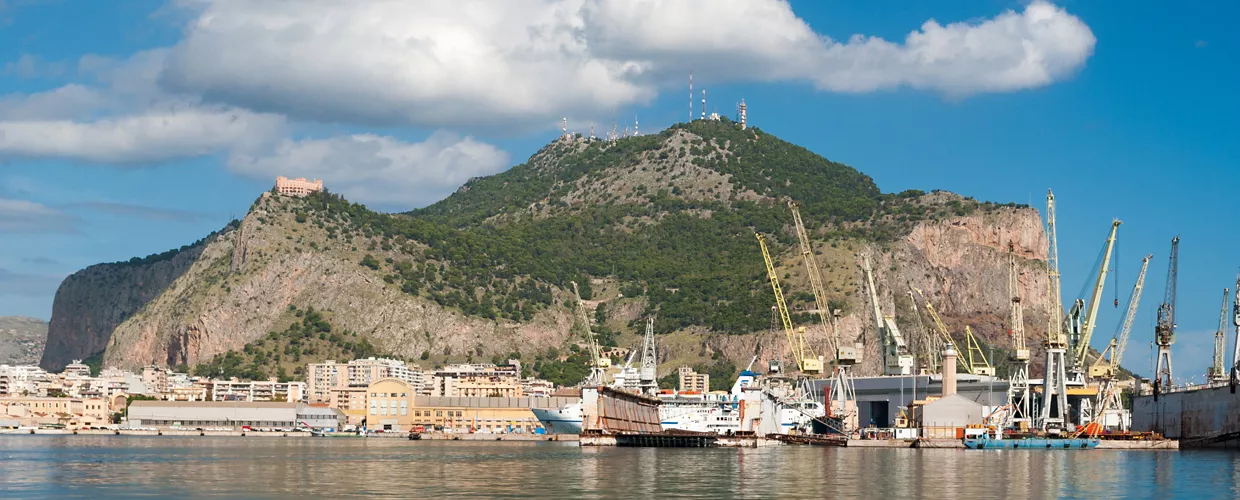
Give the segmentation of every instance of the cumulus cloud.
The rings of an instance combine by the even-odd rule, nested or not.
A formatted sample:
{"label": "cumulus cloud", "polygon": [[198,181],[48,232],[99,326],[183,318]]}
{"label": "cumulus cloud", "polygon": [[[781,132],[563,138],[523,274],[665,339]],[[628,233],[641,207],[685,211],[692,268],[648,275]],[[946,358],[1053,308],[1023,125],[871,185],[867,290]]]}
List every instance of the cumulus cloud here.
{"label": "cumulus cloud", "polygon": [[508,155],[494,146],[441,130],[421,142],[410,143],[392,137],[364,134],[319,139],[285,140],[265,154],[254,156],[238,154],[230,159],[229,165],[232,170],[245,175],[266,179],[281,175],[323,179],[329,190],[341,193],[350,200],[404,208],[422,206],[446,196],[471,177],[496,173],[508,165]]}
{"label": "cumulus cloud", "polygon": [[77,231],[77,219],[63,212],[38,203],[20,199],[0,198],[0,233],[71,233]]}
{"label": "cumulus cloud", "polygon": [[0,155],[23,157],[54,157],[115,164],[144,164],[203,155],[235,147],[243,147],[255,141],[268,139],[283,126],[283,117],[234,109],[191,108],[184,110],[161,111],[89,121],[56,120],[0,121]]}
{"label": "cumulus cloud", "polygon": [[827,91],[861,92],[900,87],[923,89],[953,96],[1019,90],[1047,85],[1078,70],[1092,53],[1095,37],[1082,20],[1043,0],[1035,0],[1019,12],[1009,10],[984,21],[943,24],[930,20],[899,43],[859,35],[839,43],[815,32],[782,0],[463,0],[452,2],[417,0],[263,2],[218,0],[195,3],[198,15],[170,55],[160,79],[166,87],[237,106],[315,120],[448,127],[525,123],[548,124],[562,114],[601,114],[621,106],[648,102],[674,80],[678,86],[690,67],[710,81],[805,81]]}

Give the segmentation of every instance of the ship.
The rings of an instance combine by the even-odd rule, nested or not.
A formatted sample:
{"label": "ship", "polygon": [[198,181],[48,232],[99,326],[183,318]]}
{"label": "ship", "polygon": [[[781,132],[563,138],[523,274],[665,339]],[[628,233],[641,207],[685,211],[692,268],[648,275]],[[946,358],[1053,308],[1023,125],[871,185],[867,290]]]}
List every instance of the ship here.
{"label": "ship", "polygon": [[582,433],[583,411],[582,401],[578,399],[557,408],[531,408],[531,412],[541,423],[548,434],[571,434],[578,435]]}

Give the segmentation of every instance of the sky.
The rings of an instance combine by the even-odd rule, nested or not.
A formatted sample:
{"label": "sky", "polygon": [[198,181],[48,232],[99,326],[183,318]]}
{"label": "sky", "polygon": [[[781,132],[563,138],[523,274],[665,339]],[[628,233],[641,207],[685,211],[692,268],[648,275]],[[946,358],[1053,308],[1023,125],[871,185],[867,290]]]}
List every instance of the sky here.
{"label": "sky", "polygon": [[1240,261],[1231,190],[1240,183],[1240,96],[1240,42],[1229,32],[1240,5],[1229,2],[958,0],[785,1],[781,0],[415,0],[353,1],[130,0],[125,2],[0,0],[0,314],[50,318],[54,291],[63,277],[89,265],[143,256],[188,244],[242,215],[276,175],[322,178],[330,189],[381,211],[402,211],[436,202],[468,179],[510,169],[556,136],[565,117],[570,131],[603,135],[615,124],[652,132],[688,118],[687,77],[692,70],[696,89],[708,88],[708,109],[731,117],[744,98],[752,125],[871,175],[884,191],[944,189],[981,199],[1044,206],[1047,188],[1056,193],[1065,301],[1084,288],[1114,217],[1122,220],[1113,279],[1100,318],[1093,345],[1105,346],[1120,318],[1143,256],[1154,255],[1125,364],[1149,375],[1155,307],[1163,300],[1170,239],[1181,235],[1175,378],[1200,382],[1211,357],[1222,288],[1235,287]]}

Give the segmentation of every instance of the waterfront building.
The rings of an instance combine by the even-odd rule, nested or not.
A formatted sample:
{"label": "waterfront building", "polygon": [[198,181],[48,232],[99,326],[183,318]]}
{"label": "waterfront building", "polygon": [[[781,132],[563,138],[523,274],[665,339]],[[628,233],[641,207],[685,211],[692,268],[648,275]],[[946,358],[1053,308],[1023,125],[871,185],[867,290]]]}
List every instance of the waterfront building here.
{"label": "waterfront building", "polygon": [[416,365],[409,366],[402,361],[393,359],[372,357],[363,359],[356,359],[344,364],[331,360],[321,363],[307,364],[306,375],[308,401],[322,403],[331,401],[333,392],[346,387],[364,387],[375,381],[387,378],[395,378],[406,381],[422,391],[425,385],[424,372]]}
{"label": "waterfront building", "polygon": [[108,402],[102,399],[94,398],[42,397],[19,397],[0,398],[0,414],[3,418],[17,420],[23,426],[62,425],[70,429],[108,425],[110,415]]}
{"label": "waterfront building", "polygon": [[67,365],[63,371],[63,375],[67,377],[91,377],[91,372],[90,367],[82,363],[82,360],[73,360],[73,362]]}
{"label": "waterfront building", "polygon": [[318,179],[308,180],[304,178],[289,179],[283,176],[277,176],[275,182],[275,189],[278,194],[301,197],[316,192],[321,192],[323,189],[323,181]]}
{"label": "waterfront building", "polygon": [[[902,412],[907,408],[917,408],[944,394],[943,378],[941,374],[925,375],[854,377],[858,423],[859,427],[893,428]],[[955,375],[956,388],[951,392],[989,409],[1007,404],[1008,381],[995,377],[959,373]],[[815,394],[822,394],[829,389],[830,379],[812,381]],[[906,415],[916,421],[920,415]]]}
{"label": "waterfront building", "polygon": [[678,369],[679,382],[678,387],[678,392],[697,392],[704,393],[709,392],[710,388],[709,374],[702,374],[696,373],[691,367],[683,366]]}
{"label": "waterfront building", "polygon": [[506,365],[480,364],[456,364],[437,369],[429,379],[429,388],[418,391],[418,394],[441,397],[522,397],[523,389],[519,376],[520,370],[518,364],[512,363]]}
{"label": "waterfront building", "polygon": [[46,371],[36,366],[26,365],[0,365],[0,397],[17,396],[28,396],[39,395],[40,385],[44,384],[52,377]]}
{"label": "waterfront building", "polygon": [[161,367],[153,366],[145,366],[142,370],[141,375],[141,379],[147,391],[145,394],[150,395],[157,396],[167,391],[168,385],[168,379],[167,370]]}
{"label": "waterfront building", "polygon": [[365,418],[369,429],[406,431],[415,426],[421,426],[427,430],[442,430],[448,432],[513,433],[532,433],[543,427],[529,408],[559,408],[578,399],[547,397],[543,398],[523,397],[461,397],[421,396],[414,394],[411,384],[395,379],[385,379],[368,386]]}
{"label": "waterfront building", "polygon": [[555,386],[551,381],[530,377],[520,380],[521,387],[523,396],[534,397],[550,397],[555,390]]}
{"label": "waterfront building", "polygon": [[301,403],[263,402],[220,402],[135,401],[129,408],[128,427],[180,428],[226,428],[235,429],[247,426],[264,429],[292,429],[300,427],[325,428],[340,428],[343,415],[330,408],[316,407]]}

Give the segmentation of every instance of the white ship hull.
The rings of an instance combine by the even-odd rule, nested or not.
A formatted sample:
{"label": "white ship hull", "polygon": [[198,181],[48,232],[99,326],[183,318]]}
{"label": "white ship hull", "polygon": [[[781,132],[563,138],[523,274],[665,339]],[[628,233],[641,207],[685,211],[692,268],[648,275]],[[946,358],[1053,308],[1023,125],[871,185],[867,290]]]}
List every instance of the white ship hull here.
{"label": "white ship hull", "polygon": [[582,402],[576,402],[557,409],[531,409],[532,414],[542,423],[548,434],[582,434]]}

